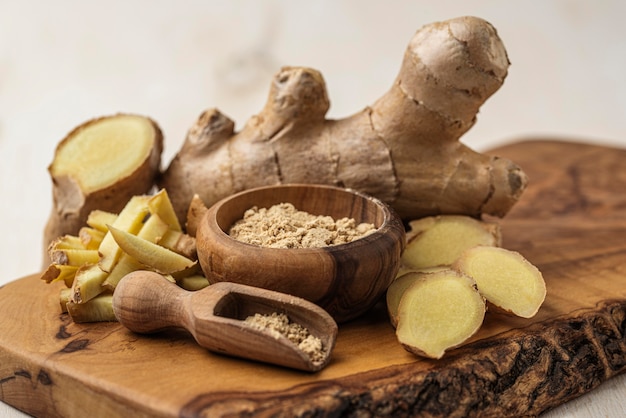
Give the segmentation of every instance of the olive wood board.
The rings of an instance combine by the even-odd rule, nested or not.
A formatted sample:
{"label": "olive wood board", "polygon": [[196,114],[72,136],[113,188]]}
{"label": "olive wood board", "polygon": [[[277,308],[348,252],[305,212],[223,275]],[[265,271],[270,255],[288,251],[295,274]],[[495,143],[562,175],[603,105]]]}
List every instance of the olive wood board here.
{"label": "olive wood board", "polygon": [[321,372],[309,373],[213,354],[198,346],[188,334],[178,330],[148,336],[133,334],[117,323],[74,324],[58,307],[58,286],[43,284],[36,275],[16,280],[0,288],[0,400],[34,416],[90,417],[187,417],[237,415],[282,416],[498,416],[534,416],[591,390],[604,381],[626,370],[626,171],[626,150],[550,139],[521,141],[490,152],[514,160],[528,173],[531,183],[520,201],[501,223],[504,247],[521,252],[543,272],[548,291],[544,305],[533,319],[521,319],[488,311],[483,327],[466,345],[447,353],[442,360],[424,360],[405,351],[397,342],[382,302],[361,318],[340,326],[332,361]]}

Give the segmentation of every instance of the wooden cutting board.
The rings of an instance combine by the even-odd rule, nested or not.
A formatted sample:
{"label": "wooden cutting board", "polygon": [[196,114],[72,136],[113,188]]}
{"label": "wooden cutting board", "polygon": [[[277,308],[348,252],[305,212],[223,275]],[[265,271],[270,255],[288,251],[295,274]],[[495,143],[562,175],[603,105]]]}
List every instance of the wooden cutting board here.
{"label": "wooden cutting board", "polygon": [[532,416],[596,388],[602,382],[626,370],[626,151],[557,141],[526,141],[494,150],[494,154],[513,159],[528,172],[531,183],[521,201],[501,223],[506,247],[520,252],[540,268],[547,283],[548,295],[542,310],[530,321],[489,312],[481,331],[464,347],[450,352],[440,361],[423,360],[404,351],[398,344],[382,303],[357,321],[341,326],[332,362],[320,373],[311,374],[215,355],[197,346],[187,334],[177,331],[151,336],[134,335],[116,323],[74,324],[58,310],[58,287],[42,283],[33,275],[0,287],[0,400],[32,415],[73,417],[208,416],[246,414],[267,416],[358,415],[366,411],[377,416]]}

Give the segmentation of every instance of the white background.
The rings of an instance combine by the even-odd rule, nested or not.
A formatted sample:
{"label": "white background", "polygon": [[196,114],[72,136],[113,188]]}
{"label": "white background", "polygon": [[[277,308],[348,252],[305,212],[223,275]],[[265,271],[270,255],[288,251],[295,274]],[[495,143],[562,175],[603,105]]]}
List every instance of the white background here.
{"label": "white background", "polygon": [[[0,211],[0,285],[40,270],[41,233],[51,206],[51,189],[46,167],[51,161],[55,146],[73,127],[91,118],[119,112],[140,113],[158,121],[166,137],[165,165],[181,145],[187,129],[203,109],[216,107],[236,121],[238,128],[264,105],[271,77],[283,65],[311,66],[324,73],[331,102],[330,118],[349,116],[376,100],[393,82],[409,39],[424,24],[463,15],[484,17],[496,27],[507,48],[512,65],[504,86],[483,106],[476,125],[462,140],[479,151],[524,137],[558,137],[626,148],[626,3],[620,0],[520,1],[280,1],[237,0],[171,1],[48,1],[0,0]],[[546,415],[553,417],[625,416],[626,377],[605,383],[599,390]],[[0,418],[17,415],[14,410],[0,403]]]}

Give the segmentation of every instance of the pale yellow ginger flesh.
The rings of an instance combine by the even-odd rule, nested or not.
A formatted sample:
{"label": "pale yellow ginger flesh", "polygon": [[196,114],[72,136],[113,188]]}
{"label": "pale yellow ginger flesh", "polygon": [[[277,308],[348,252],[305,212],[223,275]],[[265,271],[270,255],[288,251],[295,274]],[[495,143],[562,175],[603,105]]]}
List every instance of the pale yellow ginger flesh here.
{"label": "pale yellow ginger flesh", "polygon": [[471,277],[475,280],[480,292],[490,303],[503,310],[524,318],[534,317],[546,298],[546,286],[541,272],[520,254],[506,249],[493,247],[475,247],[464,252],[454,264],[453,268]]}
{"label": "pale yellow ginger flesh", "polygon": [[402,267],[406,270],[420,270],[440,266],[449,266],[467,249],[478,245],[491,246],[499,246],[501,242],[501,236],[499,224],[478,220],[468,216],[452,215],[426,217],[409,222],[410,229],[407,233],[407,244],[401,259]]}
{"label": "pale yellow ginger flesh", "polygon": [[70,300],[66,303],[65,308],[70,315],[73,321],[78,323],[83,322],[97,322],[116,321],[112,306],[112,294],[108,293],[104,293],[84,303],[76,303]]}
{"label": "pale yellow ginger flesh", "polygon": [[98,249],[101,258],[99,262],[100,268],[106,272],[110,272],[121,256],[122,251],[111,233],[111,227],[131,233],[136,235],[142,228],[145,221],[150,213],[147,203],[150,197],[143,195],[141,196],[133,196],[128,202],[111,225],[107,225],[108,232],[105,235]]}
{"label": "pale yellow ginger flesh", "polygon": [[386,294],[386,301],[387,309],[391,324],[395,327],[397,327],[398,315],[398,308],[401,298],[408,287],[414,283],[417,277],[419,277],[424,273],[414,272],[410,272],[396,278],[388,288]]}
{"label": "pale yellow ginger flesh", "polygon": [[72,289],[71,300],[76,303],[84,303],[94,298],[103,293],[102,285],[108,274],[100,269],[97,264],[84,264],[76,273],[72,285]]}
{"label": "pale yellow ginger flesh", "polygon": [[444,268],[437,268],[426,271],[408,271],[403,274],[398,276],[388,288],[386,294],[386,299],[387,309],[391,323],[395,327],[397,326],[398,308],[401,299],[407,288],[414,283],[417,278],[427,278],[429,274],[430,274],[446,269]]}
{"label": "pale yellow ginger flesh", "polygon": [[408,273],[404,277],[411,275],[417,275],[414,281],[404,292],[398,306],[396,335],[399,341],[406,350],[418,355],[437,359],[441,358],[447,350],[459,346],[469,339],[481,326],[485,315],[486,307],[484,299],[478,292],[473,279],[451,270],[447,270],[423,276],[418,273]]}
{"label": "pale yellow ginger flesh", "polygon": [[[151,121],[143,117],[132,115],[121,115],[114,118],[105,119],[96,124],[91,124],[76,133],[70,141],[66,141],[59,146],[54,162],[50,167],[50,174],[54,177],[69,175],[78,183],[83,191],[87,193],[106,187],[118,181],[120,176],[125,177],[129,175],[145,160],[154,144],[156,133],[155,127]],[[124,158],[119,157],[123,150]]]}
{"label": "pale yellow ginger flesh", "polygon": [[110,230],[116,242],[124,252],[142,264],[151,267],[156,271],[163,274],[171,274],[191,267],[196,264],[196,261],[190,259],[166,248],[125,231],[110,227]]}

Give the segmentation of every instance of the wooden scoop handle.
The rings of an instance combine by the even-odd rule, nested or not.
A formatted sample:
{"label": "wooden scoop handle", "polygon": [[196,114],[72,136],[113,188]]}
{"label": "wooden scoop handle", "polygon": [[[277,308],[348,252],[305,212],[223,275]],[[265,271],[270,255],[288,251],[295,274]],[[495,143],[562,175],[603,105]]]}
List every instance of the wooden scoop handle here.
{"label": "wooden scoop handle", "polygon": [[[327,312],[308,301],[278,292],[227,282],[220,282],[195,292],[189,292],[168,281],[158,273],[146,271],[136,271],[125,276],[118,284],[113,296],[113,310],[119,322],[132,331],[140,333],[150,333],[173,327],[186,328],[202,347],[214,352],[266,362],[309,371],[318,371],[328,363],[337,333],[337,325]],[[325,359],[314,362],[302,351],[285,337],[277,338],[274,334],[257,330],[243,320],[248,316],[257,313],[285,312],[294,320],[317,334],[326,348]]]}
{"label": "wooden scoop handle", "polygon": [[160,274],[148,271],[136,271],[127,275],[117,286],[113,296],[113,309],[116,317],[120,323],[132,331],[140,333],[153,333],[167,328],[176,327],[189,328],[189,310],[187,309],[190,292],[168,282]]}

